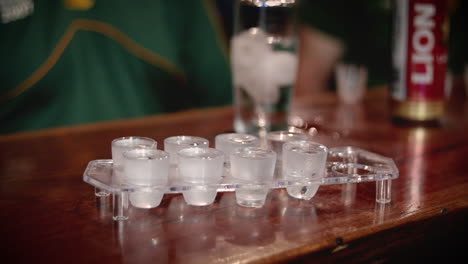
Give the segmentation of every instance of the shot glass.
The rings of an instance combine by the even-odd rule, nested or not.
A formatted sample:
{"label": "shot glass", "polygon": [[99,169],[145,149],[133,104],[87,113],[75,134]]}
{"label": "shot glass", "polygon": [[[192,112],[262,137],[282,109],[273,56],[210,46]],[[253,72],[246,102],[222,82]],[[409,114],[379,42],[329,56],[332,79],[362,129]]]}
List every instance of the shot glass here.
{"label": "shot glass", "polygon": [[130,136],[132,137],[123,137],[112,140],[112,157],[114,169],[121,171],[123,170],[123,160],[124,162],[123,153],[136,148],[146,148],[157,149],[157,143],[154,139],[143,137]]}
{"label": "shot glass", "polygon": [[364,96],[366,90],[367,84],[368,72],[366,67],[361,65],[347,64],[343,63],[339,63],[336,67],[335,72],[336,83],[337,89],[337,93],[340,100],[346,104],[354,104],[360,101]]}
{"label": "shot glass", "polygon": [[266,138],[267,138],[267,142],[268,148],[276,152],[278,161],[278,165],[281,166],[282,154],[283,145],[285,142],[303,140],[307,140],[308,136],[305,134],[299,132],[279,131],[268,132]]}
{"label": "shot glass", "polygon": [[289,181],[290,181],[295,185],[286,188],[289,195],[298,199],[310,200],[316,193],[320,185],[319,183],[313,184],[301,185],[301,182],[304,183],[312,181],[318,181],[324,177],[328,150],[326,146],[310,141],[292,141],[284,143],[282,151],[283,159],[283,164],[282,169],[284,178]]}
{"label": "shot glass", "polygon": [[[165,185],[167,184],[169,172],[169,155],[167,152],[155,149],[149,149],[148,148],[130,150],[123,153],[124,161],[124,180],[126,183],[140,187],[151,187],[149,188],[142,188],[138,189],[134,192],[130,193],[129,198],[132,205],[139,208],[153,208],[158,206],[163,198]],[[156,186],[160,186],[162,188],[153,188]]]}
{"label": "shot glass", "polygon": [[215,148],[220,150],[224,152],[225,156],[224,163],[226,167],[230,167],[230,154],[234,152],[236,149],[244,147],[260,147],[260,142],[258,137],[252,135],[239,133],[227,133],[225,134],[220,134],[215,137]]}
{"label": "shot glass", "polygon": [[241,186],[236,191],[236,201],[238,205],[248,207],[262,207],[264,204],[269,190],[268,183],[273,179],[276,159],[276,154],[273,150],[268,150],[255,147],[239,148],[230,155],[231,173],[233,178],[237,179]]}
{"label": "shot glass", "polygon": [[170,154],[170,164],[174,166],[178,164],[178,157],[177,153],[181,150],[187,148],[195,147],[204,148],[209,148],[209,141],[204,138],[192,136],[175,136],[164,139],[164,150]]}
{"label": "shot glass", "polygon": [[[114,177],[118,180],[122,179],[123,175],[123,165],[124,161],[123,154],[126,151],[131,150],[137,148],[146,148],[157,149],[157,142],[153,139],[145,137],[132,136],[130,137],[123,137],[112,140],[111,146],[113,165],[113,169]],[[96,190],[96,194],[99,192]]]}
{"label": "shot glass", "polygon": [[203,148],[198,147],[194,148],[187,148],[180,150],[177,154],[178,158],[179,172],[182,180],[190,184],[190,189],[183,192],[184,199],[188,204],[196,206],[202,206],[211,204],[214,202],[217,192],[217,184],[221,181],[223,172],[224,153],[222,151],[212,148]]}

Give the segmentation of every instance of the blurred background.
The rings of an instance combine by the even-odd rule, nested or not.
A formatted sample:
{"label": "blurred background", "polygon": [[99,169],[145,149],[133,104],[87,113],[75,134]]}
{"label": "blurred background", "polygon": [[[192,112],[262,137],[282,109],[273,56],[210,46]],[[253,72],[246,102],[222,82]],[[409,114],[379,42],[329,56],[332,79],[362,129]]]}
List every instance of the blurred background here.
{"label": "blurred background", "polygon": [[[1,133],[10,133],[54,127],[137,117],[183,110],[231,104],[233,99],[229,55],[229,39],[233,36],[234,0],[188,1],[69,0],[40,1],[26,0],[0,0],[0,10],[2,21],[0,25],[0,111]],[[394,12],[391,0],[348,1],[342,0],[304,0],[299,2],[298,14],[299,50],[299,66],[294,96],[312,95],[318,92],[336,90],[335,70],[338,63],[351,63],[367,68],[367,85],[370,89],[389,84],[392,79],[391,54],[392,23]],[[449,72],[456,79],[462,78],[467,66],[467,1],[449,1],[450,25],[446,28],[449,45]]]}
{"label": "blurred background", "polygon": [[[356,1],[336,0],[299,0],[298,14],[301,58],[296,91],[296,95],[308,94],[325,89],[335,90],[335,82],[334,69],[339,61],[366,66],[369,72],[368,87],[374,87],[385,84],[389,84],[392,79],[392,64],[391,60],[393,20],[395,15],[394,0],[360,0]],[[455,76],[462,77],[468,63],[467,16],[468,18],[467,1],[448,0],[449,12],[449,24],[446,28],[446,35],[449,46],[449,72]],[[228,38],[232,36],[233,6],[234,0],[217,0],[217,5],[222,15],[224,28]]]}

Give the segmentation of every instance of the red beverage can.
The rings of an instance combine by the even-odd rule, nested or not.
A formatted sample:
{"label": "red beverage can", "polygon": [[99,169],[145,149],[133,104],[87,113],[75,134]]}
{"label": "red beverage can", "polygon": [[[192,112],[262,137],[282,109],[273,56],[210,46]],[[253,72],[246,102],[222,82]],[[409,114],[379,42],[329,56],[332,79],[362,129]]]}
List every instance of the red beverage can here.
{"label": "red beverage can", "polygon": [[436,121],[444,114],[444,87],[447,70],[448,52],[448,32],[449,28],[448,5],[448,0],[394,0],[395,10],[392,53],[395,78],[392,83],[392,113],[395,118],[413,121]]}

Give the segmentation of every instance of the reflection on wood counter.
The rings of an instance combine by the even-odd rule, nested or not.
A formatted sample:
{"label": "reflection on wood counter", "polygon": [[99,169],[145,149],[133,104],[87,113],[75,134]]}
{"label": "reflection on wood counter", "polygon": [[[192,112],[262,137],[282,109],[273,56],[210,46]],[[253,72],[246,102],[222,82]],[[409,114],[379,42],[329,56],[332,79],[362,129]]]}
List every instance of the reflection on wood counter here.
{"label": "reflection on wood counter", "polygon": [[244,208],[236,205],[234,193],[218,193],[214,204],[204,207],[188,206],[180,194],[165,195],[159,207],[149,210],[131,208],[132,218],[125,222],[112,221],[112,205],[108,202],[100,203],[91,186],[81,180],[83,172],[90,160],[111,158],[110,143],[112,139],[130,135],[151,137],[161,143],[166,137],[185,134],[206,137],[214,147],[214,137],[218,134],[232,131],[232,108],[228,107],[190,111],[144,118],[38,131],[0,137],[0,206],[2,210],[0,224],[2,256],[9,263],[37,262],[122,263],[170,262],[185,263],[280,262],[288,261],[307,262],[403,262],[432,260],[438,256],[450,256],[465,245],[455,242],[467,234],[465,226],[468,218],[468,174],[465,165],[468,154],[468,104],[464,102],[453,103],[440,128],[400,127],[390,123],[386,94],[376,90],[361,104],[353,106],[340,105],[332,95],[325,94],[314,98],[301,98],[294,103],[294,113],[318,129],[317,141],[330,147],[351,145],[394,159],[401,175],[392,184],[392,203],[382,205],[375,203],[375,182],[322,186],[311,201],[293,199],[282,189],[271,191],[263,208]]}

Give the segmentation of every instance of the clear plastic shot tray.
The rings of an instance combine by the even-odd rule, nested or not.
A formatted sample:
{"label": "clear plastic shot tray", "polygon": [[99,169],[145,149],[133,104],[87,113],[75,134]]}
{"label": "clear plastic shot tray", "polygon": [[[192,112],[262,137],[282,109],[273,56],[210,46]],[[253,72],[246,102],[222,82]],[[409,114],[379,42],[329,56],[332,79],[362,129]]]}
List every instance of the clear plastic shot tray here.
{"label": "clear plastic shot tray", "polygon": [[97,196],[106,196],[112,194],[113,198],[113,220],[124,220],[128,219],[129,204],[141,208],[152,208],[157,206],[160,202],[151,203],[151,199],[161,199],[164,194],[182,193],[187,203],[194,204],[186,199],[193,199],[189,195],[192,191],[195,195],[206,194],[210,189],[216,196],[216,192],[227,192],[253,188],[269,190],[279,188],[287,188],[290,194],[295,192],[299,195],[290,195],[297,198],[309,200],[314,196],[320,185],[355,183],[376,181],[376,202],[381,203],[388,203],[391,199],[391,181],[399,176],[398,169],[392,159],[354,147],[329,148],[326,164],[326,170],[323,177],[312,180],[308,179],[293,180],[287,179],[282,175],[281,162],[277,162],[274,175],[272,180],[257,182],[246,182],[232,177],[228,165],[225,169],[220,181],[200,184],[184,181],[180,176],[176,165],[172,165],[169,169],[169,177],[167,183],[160,185],[156,184],[143,186],[129,184],[124,179],[122,171],[113,167],[113,160],[107,159],[90,161],[83,175],[84,181],[95,187]]}

